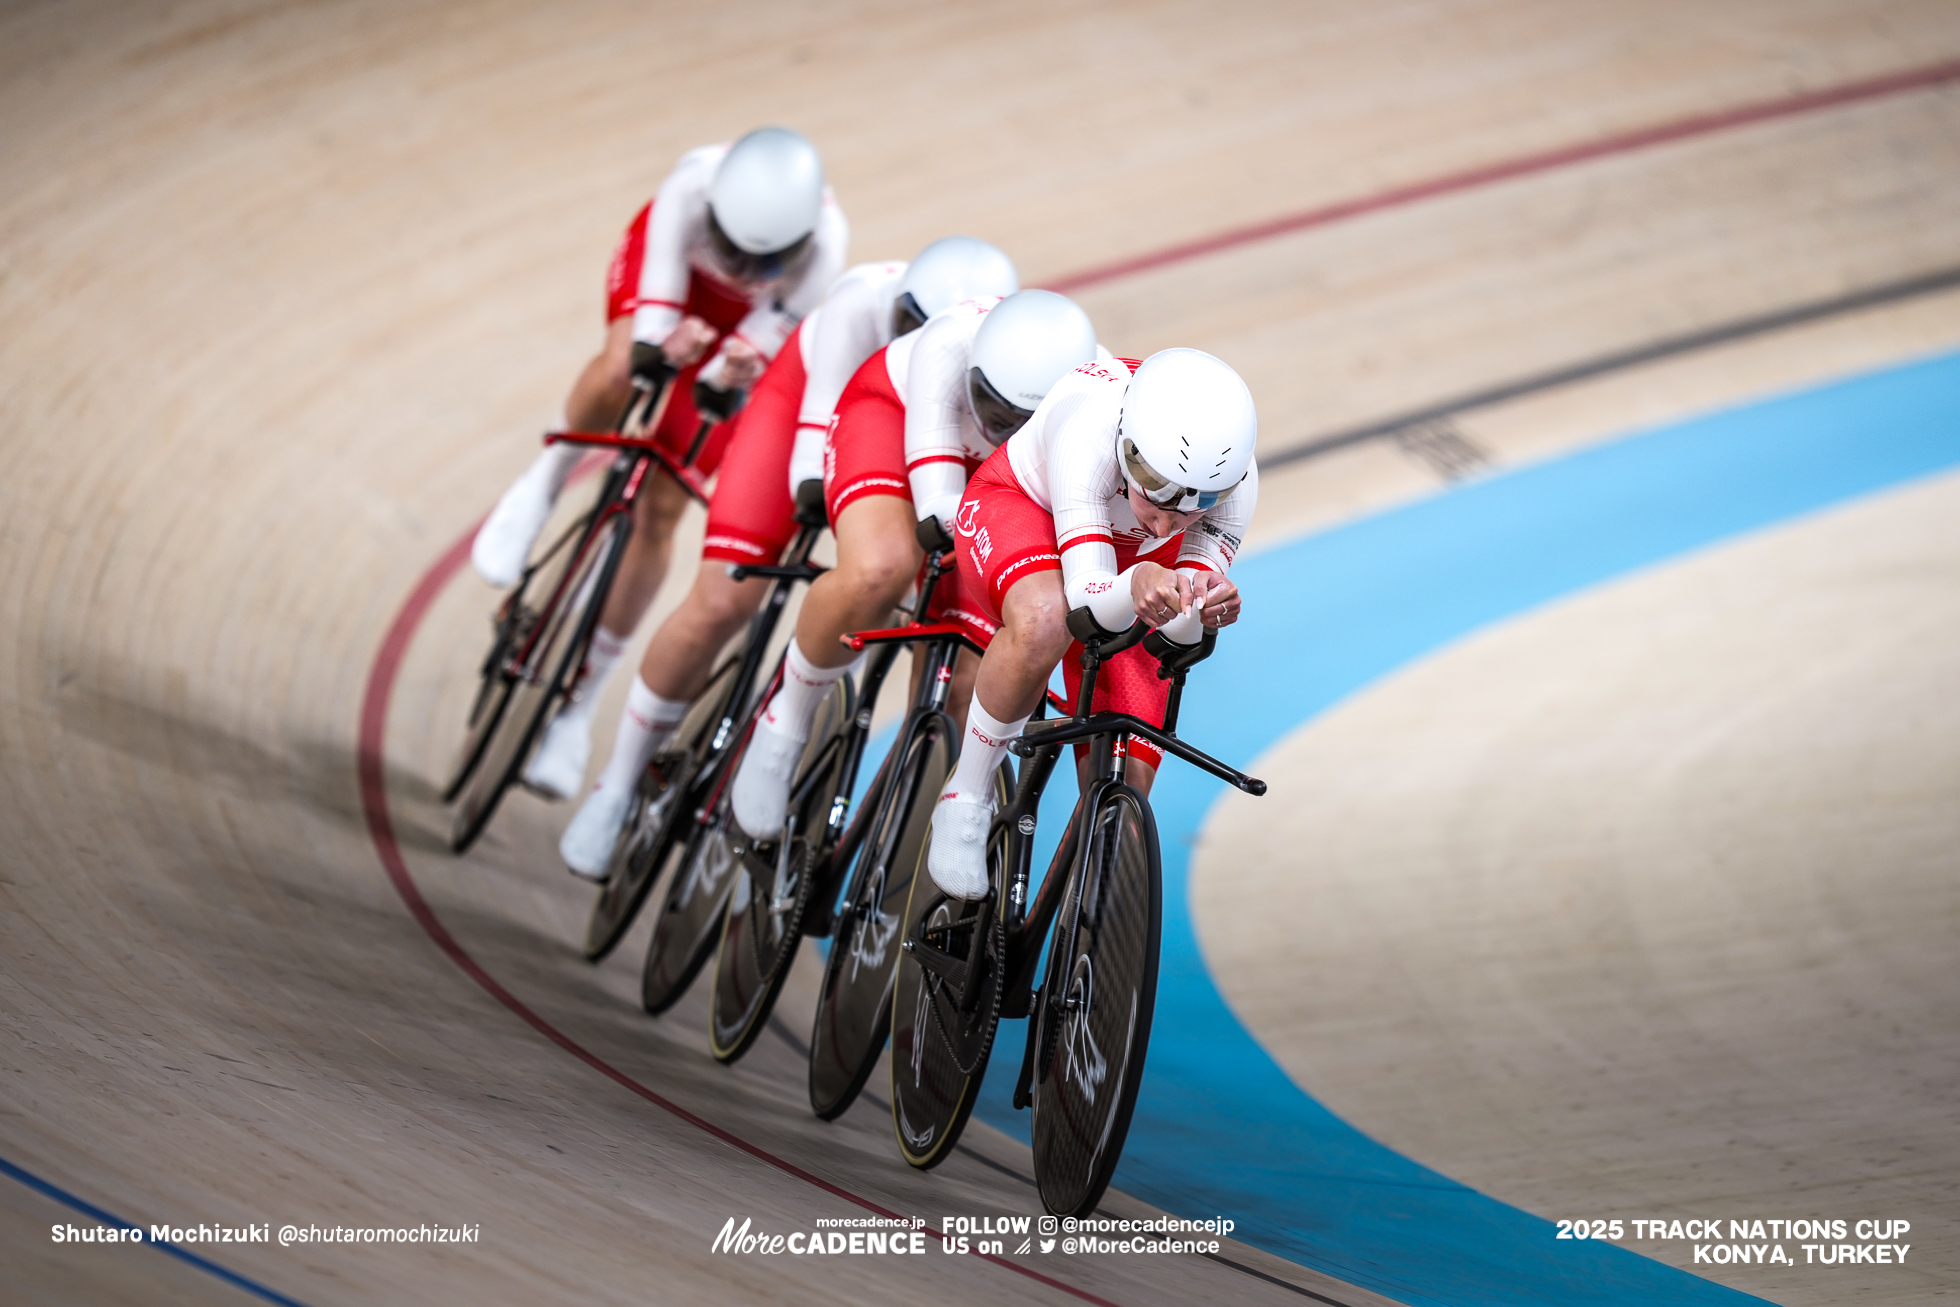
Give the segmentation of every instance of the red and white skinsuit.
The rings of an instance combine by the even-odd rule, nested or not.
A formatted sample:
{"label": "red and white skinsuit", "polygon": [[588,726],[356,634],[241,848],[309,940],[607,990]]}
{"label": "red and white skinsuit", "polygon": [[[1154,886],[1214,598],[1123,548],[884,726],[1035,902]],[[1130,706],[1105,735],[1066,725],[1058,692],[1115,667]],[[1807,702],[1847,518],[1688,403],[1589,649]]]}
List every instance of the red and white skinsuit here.
{"label": "red and white skinsuit", "polygon": [[858,264],[835,281],[821,305],[804,318],[757,385],[748,404],[734,420],[709,513],[702,557],[736,563],[774,562],[794,535],[794,494],[801,482],[822,478],[825,441],[842,392],[864,361],[890,342],[894,304],[906,262]]}
{"label": "red and white skinsuit", "polygon": [[[1258,498],[1256,464],[1232,493],[1179,534],[1159,540],[1143,528],[1131,507],[1117,449],[1119,420],[1135,361],[1114,359],[1083,365],[1057,383],[1025,426],[994,453],[968,482],[954,522],[964,602],[997,629],[1005,594],[1019,579],[1044,571],[1060,571],[1069,608],[1088,606],[1104,629],[1124,631],[1137,617],[1131,594],[1130,570],[1145,560],[1176,569],[1226,572],[1238,551]],[[1102,666],[1092,711],[1122,710],[1161,724],[1170,684],[1158,678],[1156,660],[1136,645]],[[1062,662],[1071,705],[1079,690],[1081,645],[1072,643]],[[1188,644],[1203,634],[1195,612],[1166,624],[1166,634]],[[1133,737],[1130,751],[1154,768],[1162,761],[1158,747]]]}
{"label": "red and white skinsuit", "polygon": [[[614,255],[607,281],[607,323],[631,314],[634,341],[660,345],[687,314],[702,319],[717,331],[716,345],[703,361],[680,373],[656,433],[664,451],[677,460],[686,454],[700,421],[691,396],[697,376],[718,382],[722,370],[720,343],[730,336],[741,338],[767,360],[774,359],[800,322],[815,309],[844,267],[849,236],[848,223],[827,186],[809,252],[778,276],[752,283],[736,281],[716,266],[708,233],[709,195],[715,172],[731,145],[722,143],[689,150],[628,227]],[[704,476],[713,472],[730,435],[724,422],[712,433],[695,464]]]}
{"label": "red and white skinsuit", "polygon": [[[934,512],[950,520],[968,478],[993,452],[972,412],[967,397],[967,379],[974,339],[998,297],[984,297],[957,304],[868,358],[844,389],[824,447],[824,485],[830,520],[861,498],[888,494],[912,503],[920,520]],[[933,617],[961,621],[983,642],[998,628],[998,614],[990,619],[962,601],[955,573],[948,573],[934,594]]]}

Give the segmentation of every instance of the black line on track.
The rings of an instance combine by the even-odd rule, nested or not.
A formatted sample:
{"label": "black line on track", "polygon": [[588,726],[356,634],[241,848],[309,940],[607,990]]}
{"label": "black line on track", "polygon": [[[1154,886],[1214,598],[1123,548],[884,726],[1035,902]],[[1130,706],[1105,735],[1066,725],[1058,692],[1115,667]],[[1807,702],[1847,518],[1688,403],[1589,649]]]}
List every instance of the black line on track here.
{"label": "black line on track", "polygon": [[1960,287],[1960,265],[1721,324],[1682,335],[1673,336],[1479,390],[1415,410],[1315,438],[1259,460],[1263,470],[1290,464],[1484,407],[1654,361],[1798,325],[1937,292]]}
{"label": "black line on track", "polygon": [[[1345,1303],[1304,1288],[1219,1254],[1201,1253],[1203,1257],[1242,1273],[1334,1307],[1350,1307]],[[957,1143],[954,1151],[990,1169],[1032,1188],[1039,1188],[1035,1180],[1013,1168]],[[792,1032],[773,1012],[767,1020],[767,1029],[805,1061],[809,1055],[808,1045]],[[867,1091],[861,1091],[860,1098],[867,1100],[884,1112],[890,1112],[890,1104]]]}

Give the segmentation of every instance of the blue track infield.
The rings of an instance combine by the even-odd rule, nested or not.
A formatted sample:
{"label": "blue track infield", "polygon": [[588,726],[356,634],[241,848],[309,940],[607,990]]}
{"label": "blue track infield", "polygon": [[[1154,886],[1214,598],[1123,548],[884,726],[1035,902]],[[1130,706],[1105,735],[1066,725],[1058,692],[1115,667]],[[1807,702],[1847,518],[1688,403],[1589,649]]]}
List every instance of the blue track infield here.
{"label": "blue track infield", "polygon": [[[1467,634],[1586,588],[1740,534],[1960,464],[1960,353],[1861,377],[1640,434],[1481,482],[1244,558],[1234,573],[1249,598],[1245,617],[1192,679],[1183,717],[1190,739],[1243,769],[1341,699]],[[1554,1241],[1552,1224],[1467,1188],[1365,1137],[1297,1087],[1232,1014],[1207,972],[1191,923],[1188,851],[1224,786],[1173,762],[1153,796],[1163,847],[1165,902],[1160,992],[1146,1076],[1116,1186],[1177,1215],[1233,1217],[1238,1239],[1408,1304],[1694,1304],[1762,1301],[1602,1242]],[[1007,1103],[1023,1043],[1020,1023],[1005,1023],[978,1111],[990,1123],[1026,1139],[1028,1118]],[[1284,782],[1264,801],[1286,803]]]}

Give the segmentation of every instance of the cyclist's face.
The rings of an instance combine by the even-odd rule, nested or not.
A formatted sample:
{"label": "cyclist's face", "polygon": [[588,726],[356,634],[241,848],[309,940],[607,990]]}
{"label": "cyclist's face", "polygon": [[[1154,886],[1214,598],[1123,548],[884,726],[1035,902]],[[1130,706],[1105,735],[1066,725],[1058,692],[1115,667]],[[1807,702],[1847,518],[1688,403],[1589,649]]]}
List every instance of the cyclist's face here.
{"label": "cyclist's face", "polygon": [[1163,539],[1185,529],[1203,517],[1203,511],[1179,512],[1153,505],[1132,485],[1126,488],[1128,500],[1140,523],[1154,538]]}

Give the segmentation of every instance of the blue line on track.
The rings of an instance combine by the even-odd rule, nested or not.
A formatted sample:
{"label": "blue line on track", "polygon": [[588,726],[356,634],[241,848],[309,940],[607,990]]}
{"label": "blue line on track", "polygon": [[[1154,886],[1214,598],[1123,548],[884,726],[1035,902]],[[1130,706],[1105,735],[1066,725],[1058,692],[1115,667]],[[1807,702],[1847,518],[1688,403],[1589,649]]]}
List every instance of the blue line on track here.
{"label": "blue line on track", "polygon": [[[1255,774],[1259,757],[1331,705],[1469,633],[1625,574],[1738,535],[1960,464],[1960,355],[1949,355],[1669,426],[1474,484],[1242,559],[1234,574],[1253,602],[1188,689],[1184,720],[1194,741]],[[1173,762],[1153,798],[1162,838],[1165,885],[1163,956],[1155,1030],[1135,1121],[1116,1186],[1182,1216],[1229,1215],[1239,1222],[1237,1238],[1408,1304],[1723,1304],[1761,1301],[1606,1243],[1555,1241],[1550,1223],[1478,1193],[1367,1138],[1300,1090],[1232,1014],[1207,972],[1191,922],[1188,851],[1225,787]],[[1006,1027],[978,1109],[984,1119],[1025,1139],[1028,1117],[1007,1105],[1022,1040],[1017,1025]],[[1257,684],[1263,698],[1249,704],[1243,687]],[[1282,784],[1264,802],[1287,802]]]}
{"label": "blue line on track", "polygon": [[[175,1243],[150,1239],[145,1232],[141,1245],[155,1248],[260,1299],[286,1307],[306,1307],[302,1303],[220,1265]],[[139,1227],[0,1157],[0,1172],[47,1197],[80,1213],[100,1224],[120,1229],[141,1231]]]}

